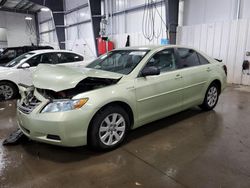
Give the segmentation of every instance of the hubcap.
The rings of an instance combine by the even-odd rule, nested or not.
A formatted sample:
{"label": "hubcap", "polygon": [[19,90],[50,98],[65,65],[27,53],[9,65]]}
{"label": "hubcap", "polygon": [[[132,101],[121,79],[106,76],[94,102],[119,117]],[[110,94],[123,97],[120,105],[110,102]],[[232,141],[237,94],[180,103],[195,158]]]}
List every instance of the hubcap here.
{"label": "hubcap", "polygon": [[217,88],[213,86],[209,89],[207,96],[207,102],[210,107],[213,107],[215,104],[217,100],[218,96]]}
{"label": "hubcap", "polygon": [[102,143],[109,146],[113,145],[119,142],[122,138],[125,132],[126,124],[125,120],[123,116],[117,113],[113,113],[109,115],[103,120],[99,129],[99,137]]}
{"label": "hubcap", "polygon": [[5,99],[5,100],[9,99],[13,96],[14,92],[12,88],[10,86],[6,85],[1,85],[0,88],[0,95],[2,95]]}

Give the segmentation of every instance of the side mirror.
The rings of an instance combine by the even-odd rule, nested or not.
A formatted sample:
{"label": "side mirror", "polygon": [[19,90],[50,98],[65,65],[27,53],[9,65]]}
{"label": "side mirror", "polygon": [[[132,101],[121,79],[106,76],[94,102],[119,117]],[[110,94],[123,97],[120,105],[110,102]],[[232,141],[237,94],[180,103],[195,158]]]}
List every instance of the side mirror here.
{"label": "side mirror", "polygon": [[21,68],[26,69],[26,68],[30,68],[30,65],[27,63],[23,63],[21,66]]}
{"label": "side mirror", "polygon": [[141,75],[144,77],[148,76],[159,75],[160,73],[160,69],[154,66],[149,66],[151,67],[146,67],[142,70]]}

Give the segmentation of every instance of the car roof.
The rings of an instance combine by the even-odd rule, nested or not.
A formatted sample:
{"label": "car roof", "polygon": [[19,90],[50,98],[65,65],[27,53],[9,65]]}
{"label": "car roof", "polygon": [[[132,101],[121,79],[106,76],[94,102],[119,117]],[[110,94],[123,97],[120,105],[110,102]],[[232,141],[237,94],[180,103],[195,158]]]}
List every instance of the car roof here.
{"label": "car roof", "polygon": [[180,45],[143,45],[145,46],[141,46],[127,47],[119,48],[114,50],[114,51],[117,50],[154,50],[168,48],[183,48],[194,49],[191,47]]}
{"label": "car roof", "polygon": [[53,49],[53,47],[49,46],[19,46],[15,47],[8,47],[4,49],[7,50],[13,50],[11,49],[15,50],[18,49],[22,49],[27,48],[27,49],[31,48],[46,49]]}
{"label": "car roof", "polygon": [[41,54],[46,53],[52,53],[50,52],[59,53],[63,53],[61,52],[68,53],[74,53],[82,56],[82,55],[76,52],[71,51],[67,50],[59,50],[47,49],[44,49],[40,50],[36,50],[28,52],[29,53]]}

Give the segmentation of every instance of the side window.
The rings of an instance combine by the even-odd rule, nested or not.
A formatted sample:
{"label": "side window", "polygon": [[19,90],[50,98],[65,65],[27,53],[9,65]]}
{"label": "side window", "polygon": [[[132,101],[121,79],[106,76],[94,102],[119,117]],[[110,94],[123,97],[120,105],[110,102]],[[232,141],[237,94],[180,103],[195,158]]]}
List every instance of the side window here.
{"label": "side window", "polygon": [[83,61],[83,57],[79,55],[72,53],[58,53],[57,55],[59,59],[59,63],[70,63],[79,61]]}
{"label": "side window", "polygon": [[19,56],[23,54],[24,53],[22,49],[18,49],[17,52],[17,56]]}
{"label": "side window", "polygon": [[202,54],[197,53],[198,55],[199,61],[201,65],[209,64],[209,62],[206,58],[201,55]]}
{"label": "side window", "polygon": [[40,63],[41,59],[41,55],[37,55],[33,57],[26,61],[26,64],[27,62],[30,66],[31,67],[35,67],[36,66]]}
{"label": "side window", "polygon": [[197,53],[194,50],[190,49],[182,48],[178,48],[177,51],[178,59],[177,64],[177,68],[179,69],[191,67],[200,65]]}
{"label": "side window", "polygon": [[56,54],[54,53],[44,53],[46,54],[41,54],[41,56],[40,63],[47,64],[57,64],[58,62],[58,58]]}
{"label": "side window", "polygon": [[12,59],[16,57],[17,53],[16,54],[16,50],[9,50],[4,54],[4,58]]}
{"label": "side window", "polygon": [[176,69],[176,61],[174,53],[174,49],[167,49],[165,50],[164,50],[155,54],[149,61],[146,66],[147,67],[154,66],[159,68],[161,72],[166,72],[171,71]]}

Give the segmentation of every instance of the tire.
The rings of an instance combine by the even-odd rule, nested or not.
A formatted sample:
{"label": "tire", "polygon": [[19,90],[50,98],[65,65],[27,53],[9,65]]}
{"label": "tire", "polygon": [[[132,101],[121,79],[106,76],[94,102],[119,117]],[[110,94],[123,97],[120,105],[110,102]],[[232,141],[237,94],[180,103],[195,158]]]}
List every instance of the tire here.
{"label": "tire", "polygon": [[0,101],[1,99],[4,100],[8,100],[16,98],[18,94],[18,89],[15,84],[11,83],[12,82],[3,81],[1,82],[0,83]]}
{"label": "tire", "polygon": [[207,111],[212,110],[216,105],[218,101],[220,92],[219,93],[219,88],[217,84],[213,83],[208,87],[208,88],[206,92],[206,94],[203,102],[200,106],[201,109]]}
{"label": "tire", "polygon": [[[101,110],[96,114],[91,122],[89,131],[88,132],[88,145],[90,145],[93,149],[98,150],[111,150],[117,148],[125,139],[127,135],[128,129],[130,125],[129,117],[125,110],[119,106],[113,106],[113,105],[105,108]],[[115,122],[117,123],[119,124],[115,124]]]}

